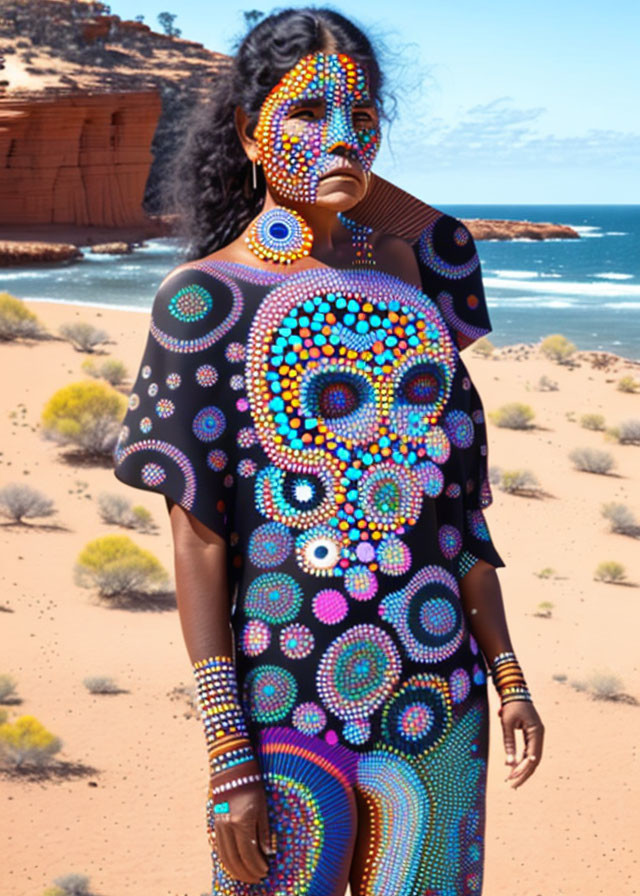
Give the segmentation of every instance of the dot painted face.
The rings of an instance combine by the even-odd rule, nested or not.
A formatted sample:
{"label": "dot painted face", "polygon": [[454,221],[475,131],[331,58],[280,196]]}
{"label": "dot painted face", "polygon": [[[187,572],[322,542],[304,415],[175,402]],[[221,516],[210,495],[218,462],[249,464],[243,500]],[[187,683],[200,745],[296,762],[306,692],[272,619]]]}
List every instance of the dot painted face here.
{"label": "dot painted face", "polygon": [[316,201],[320,180],[339,172],[344,179],[361,177],[371,169],[380,141],[380,134],[377,108],[370,95],[367,76],[363,68],[346,55],[317,53],[304,58],[282,78],[263,103],[255,133],[267,183],[283,198],[296,202],[311,203]]}

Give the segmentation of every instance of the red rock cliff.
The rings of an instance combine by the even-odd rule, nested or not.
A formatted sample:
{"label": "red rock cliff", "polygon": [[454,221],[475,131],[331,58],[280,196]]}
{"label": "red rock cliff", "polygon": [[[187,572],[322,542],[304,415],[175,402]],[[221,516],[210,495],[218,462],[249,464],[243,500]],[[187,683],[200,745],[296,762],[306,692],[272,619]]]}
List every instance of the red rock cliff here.
{"label": "red rock cliff", "polygon": [[142,200],[152,158],[150,147],[161,110],[161,101],[157,91],[132,92],[59,96],[54,99],[0,99],[0,224],[65,223],[83,226],[122,227],[140,225],[147,218],[142,209]]}

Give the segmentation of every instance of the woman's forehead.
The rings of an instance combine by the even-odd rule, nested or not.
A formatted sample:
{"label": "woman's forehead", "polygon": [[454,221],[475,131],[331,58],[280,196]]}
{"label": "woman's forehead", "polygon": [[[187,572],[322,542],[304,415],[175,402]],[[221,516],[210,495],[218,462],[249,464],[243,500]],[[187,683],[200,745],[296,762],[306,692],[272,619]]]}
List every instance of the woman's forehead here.
{"label": "woman's forehead", "polygon": [[370,99],[367,72],[360,64],[346,54],[317,52],[302,58],[290,71],[286,73],[266,98],[279,103],[289,100],[324,97],[327,93],[338,94],[355,99]]}

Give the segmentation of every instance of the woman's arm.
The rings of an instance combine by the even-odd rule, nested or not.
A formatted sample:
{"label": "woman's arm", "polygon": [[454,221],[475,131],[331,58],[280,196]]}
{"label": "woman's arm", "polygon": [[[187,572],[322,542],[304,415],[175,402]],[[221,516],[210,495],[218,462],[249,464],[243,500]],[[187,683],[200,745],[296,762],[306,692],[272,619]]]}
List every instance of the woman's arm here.
{"label": "woman's arm", "polygon": [[[229,610],[230,603],[227,575],[226,541],[177,504],[168,501],[173,538],[177,603],[184,640],[192,664],[211,658],[226,658],[227,668],[233,655]],[[248,883],[256,883],[266,875],[269,868],[265,857],[271,853],[266,800],[263,783],[253,781],[224,791],[216,800],[219,807],[227,809],[220,814],[214,814],[216,845],[220,859],[231,876]],[[231,784],[241,776],[260,774],[258,762],[254,759],[221,773],[212,773],[212,786]],[[241,706],[234,707],[241,715]]]}
{"label": "woman's arm", "polygon": [[[460,582],[462,604],[470,630],[490,666],[499,654],[513,650],[508,630],[499,580],[495,568],[485,561],[477,560]],[[511,766],[511,771],[507,779],[513,787],[519,787],[533,772],[541,760],[544,732],[544,727],[533,704],[526,700],[517,700],[503,704],[500,711],[506,755],[506,764]],[[524,740],[524,750],[521,759],[516,762],[516,729],[522,729]]]}

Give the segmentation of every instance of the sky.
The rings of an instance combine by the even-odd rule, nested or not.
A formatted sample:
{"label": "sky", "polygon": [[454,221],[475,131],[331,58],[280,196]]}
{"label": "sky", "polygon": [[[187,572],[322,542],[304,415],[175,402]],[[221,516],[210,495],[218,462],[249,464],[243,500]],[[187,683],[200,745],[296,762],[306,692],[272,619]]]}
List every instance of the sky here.
{"label": "sky", "polygon": [[[397,115],[390,127],[373,170],[432,204],[523,204],[640,203],[640,2],[633,0],[604,3],[600,0],[541,0],[524,4],[502,0],[435,2],[431,0],[346,0],[339,4],[325,3],[361,25],[378,46],[389,87],[397,99]],[[240,6],[215,0],[110,0],[111,11],[125,19],[143,14],[145,23],[159,31],[157,14],[166,11],[176,14],[175,24],[185,37],[216,51],[232,53],[235,40],[244,32],[243,11],[257,9],[267,14],[277,7],[250,0]],[[295,0],[282,6],[309,6]]]}

